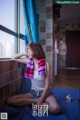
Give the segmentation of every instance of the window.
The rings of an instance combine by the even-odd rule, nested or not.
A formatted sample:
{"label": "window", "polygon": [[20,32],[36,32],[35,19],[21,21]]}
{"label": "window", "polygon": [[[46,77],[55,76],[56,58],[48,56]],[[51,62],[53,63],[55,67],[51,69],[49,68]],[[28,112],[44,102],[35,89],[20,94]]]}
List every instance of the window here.
{"label": "window", "polygon": [[[23,0],[0,0],[0,58],[11,58],[14,54],[20,52],[24,52],[25,50],[24,34],[23,36],[24,33],[24,23],[23,14],[22,3],[21,1]],[[20,33],[22,37],[20,39],[19,35]]]}
{"label": "window", "polygon": [[9,35],[9,30],[13,31],[14,32],[18,31],[17,30],[16,26],[17,20],[16,14],[15,14],[17,10],[16,7],[16,0],[0,0],[0,23],[2,27],[3,29],[4,27],[4,31],[0,30],[0,58],[9,58],[13,55],[15,54],[15,45],[16,41],[15,43],[16,37],[10,34]]}
{"label": "window", "polygon": [[7,32],[0,31],[0,58],[9,58],[15,54],[15,45],[16,41],[15,43],[16,38],[13,36],[6,33]]}
{"label": "window", "polygon": [[21,39],[20,40],[20,53],[24,53],[25,51],[26,46],[25,45],[25,41]]}
{"label": "window", "polygon": [[[22,0],[20,0],[20,34],[21,32],[24,36],[25,32],[25,30],[24,19],[23,8],[22,4]],[[21,39],[20,40],[20,53],[25,52],[25,41]]]}
{"label": "window", "polygon": [[16,21],[16,14],[15,16],[16,10],[16,0],[0,0],[0,24],[11,30],[16,31],[16,23],[15,25]]}

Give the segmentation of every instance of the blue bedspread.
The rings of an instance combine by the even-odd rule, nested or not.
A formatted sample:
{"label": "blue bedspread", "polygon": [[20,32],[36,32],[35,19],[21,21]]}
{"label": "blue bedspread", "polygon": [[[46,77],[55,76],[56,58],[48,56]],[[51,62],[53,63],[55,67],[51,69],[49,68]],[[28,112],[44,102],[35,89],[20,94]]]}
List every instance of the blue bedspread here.
{"label": "blue bedspread", "polygon": [[[52,91],[55,97],[59,103],[64,114],[60,114],[56,115],[50,114],[47,116],[41,116],[43,117],[35,116],[37,117],[32,116],[32,108],[28,106],[16,107],[14,107],[6,105],[5,106],[1,112],[7,112],[8,114],[8,120],[80,120],[78,119],[79,117],[79,107],[78,98],[80,97],[79,94],[80,91],[78,90],[73,89],[59,88],[52,88]],[[31,86],[30,80],[29,79],[25,80],[27,79],[23,80],[23,81],[19,94],[22,93],[28,92]],[[66,95],[67,95],[70,94],[71,96],[71,100],[73,100],[69,103],[67,103],[65,97],[66,99]]]}

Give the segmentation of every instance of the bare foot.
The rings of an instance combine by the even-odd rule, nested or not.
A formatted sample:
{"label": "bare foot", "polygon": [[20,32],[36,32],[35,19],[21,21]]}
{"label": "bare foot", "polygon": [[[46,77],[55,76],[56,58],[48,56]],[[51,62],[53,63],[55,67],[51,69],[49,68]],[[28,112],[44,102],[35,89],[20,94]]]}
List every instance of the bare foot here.
{"label": "bare foot", "polygon": [[72,96],[68,95],[66,97],[66,102],[70,102],[69,103],[71,102],[71,97]]}

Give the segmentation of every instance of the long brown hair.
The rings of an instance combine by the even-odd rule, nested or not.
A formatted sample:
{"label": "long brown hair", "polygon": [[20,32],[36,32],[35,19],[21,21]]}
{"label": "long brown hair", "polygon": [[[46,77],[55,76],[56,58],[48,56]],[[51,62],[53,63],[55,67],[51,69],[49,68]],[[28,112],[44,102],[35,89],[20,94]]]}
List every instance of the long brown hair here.
{"label": "long brown hair", "polygon": [[40,43],[35,43],[31,42],[33,43],[28,44],[26,48],[27,51],[29,46],[33,52],[33,57],[38,58],[36,59],[40,59],[45,58],[45,54],[42,47]]}

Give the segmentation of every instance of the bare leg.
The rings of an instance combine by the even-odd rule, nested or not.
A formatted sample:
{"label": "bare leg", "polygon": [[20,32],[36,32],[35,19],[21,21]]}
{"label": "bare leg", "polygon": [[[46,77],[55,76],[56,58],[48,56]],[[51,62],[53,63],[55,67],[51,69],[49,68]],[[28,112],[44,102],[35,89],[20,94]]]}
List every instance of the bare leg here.
{"label": "bare leg", "polygon": [[11,96],[7,99],[7,103],[11,105],[17,105],[15,106],[26,105],[32,105],[30,104],[35,103],[39,100],[38,99],[34,99],[30,94],[22,94],[20,95]]}
{"label": "bare leg", "polygon": [[48,108],[49,112],[53,114],[57,114],[61,112],[60,106],[59,105],[53,95],[51,95],[47,97],[45,101],[46,104],[48,104]]}

